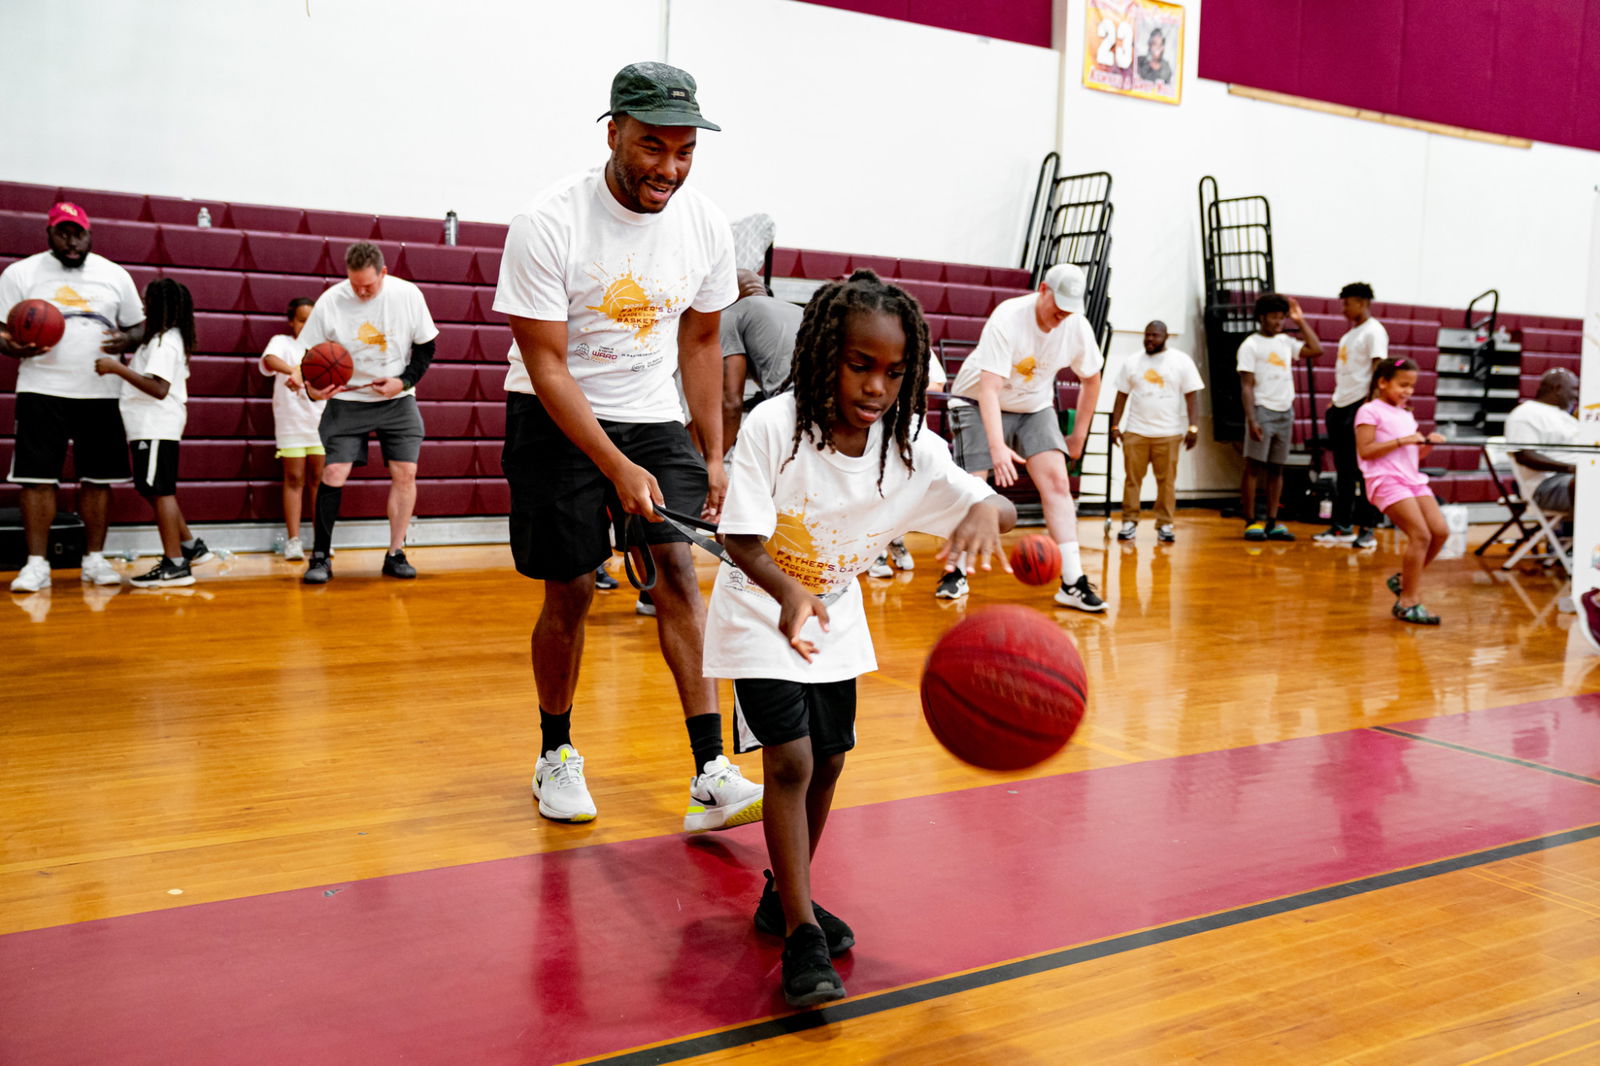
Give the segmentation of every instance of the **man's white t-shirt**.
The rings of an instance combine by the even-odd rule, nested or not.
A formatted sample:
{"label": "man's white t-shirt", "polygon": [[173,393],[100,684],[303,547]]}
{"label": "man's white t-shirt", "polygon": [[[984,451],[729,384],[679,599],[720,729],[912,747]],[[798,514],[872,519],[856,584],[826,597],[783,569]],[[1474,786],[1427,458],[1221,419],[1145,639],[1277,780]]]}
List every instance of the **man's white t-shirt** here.
{"label": "man's white t-shirt", "polygon": [[[298,340],[306,350],[329,339],[337,342],[350,353],[354,370],[348,386],[353,390],[379,379],[398,377],[409,363],[412,345],[431,341],[439,335],[420,289],[410,281],[386,274],[379,292],[371,300],[361,301],[348,280],[338,283],[320,294]],[[335,394],[332,398],[343,401],[376,402],[386,398],[369,388]],[[414,395],[414,386],[399,395]]]}
{"label": "man's white t-shirt", "polygon": [[808,664],[778,629],[780,604],[728,561],[719,567],[709,604],[704,656],[704,676],[718,678],[765,678],[814,683],[846,680],[877,669],[858,577],[894,539],[913,529],[947,538],[973,505],[994,495],[986,483],[958,468],[939,436],[924,430],[913,439],[913,469],[907,470],[891,446],[881,492],[878,485],[882,423],[873,426],[862,457],[847,456],[831,449],[821,453],[808,438],[789,461],[796,421],[795,396],[787,392],[758,405],[742,423],[719,527],[721,534],[751,534],[762,537],[779,568],[817,596],[839,595],[827,605],[830,622],[826,634],[813,619],[801,633],[820,649]]}
{"label": "man's white t-shirt", "polygon": [[1373,369],[1382,360],[1388,357],[1388,332],[1378,320],[1370,318],[1346,332],[1340,339],[1335,370],[1335,385],[1331,401],[1334,406],[1343,407],[1364,403],[1368,399]]}
{"label": "man's white t-shirt", "polygon": [[287,386],[291,376],[268,368],[266,356],[275,356],[290,366],[298,365],[305,352],[305,345],[287,333],[271,337],[258,363],[260,373],[274,378],[272,400],[276,448],[281,449],[321,446],[319,427],[326,401],[313,401],[304,389],[296,393]]}
{"label": "man's white t-shirt", "polygon": [[0,276],[0,316],[7,315],[18,302],[38,298],[54,304],[67,319],[62,339],[46,353],[20,360],[16,391],[72,398],[115,399],[121,395],[121,379],[113,375],[96,375],[94,361],[105,354],[100,348],[111,328],[126,329],[143,321],[145,313],[134,281],[125,269],[98,254],[90,253],[80,268],[67,269],[49,252],[41,252],[12,264]]}
{"label": "man's white t-shirt", "polygon": [[1190,393],[1202,390],[1204,386],[1193,359],[1181,350],[1167,348],[1153,355],[1141,353],[1129,359],[1120,370],[1115,385],[1117,391],[1129,395],[1123,426],[1124,432],[1158,438],[1187,435],[1189,423],[1185,397]]}
{"label": "man's white t-shirt", "polygon": [[[1508,415],[1504,424],[1504,437],[1510,453],[1538,448],[1519,448],[1514,445],[1531,443],[1547,445],[1571,444],[1577,440],[1580,432],[1580,423],[1574,416],[1550,404],[1534,400],[1529,400],[1520,404]],[[1554,472],[1535,470],[1514,462],[1515,473],[1523,498],[1529,498],[1535,488]],[[1571,456],[1550,456],[1558,460],[1571,458]]]}
{"label": "man's white t-shirt", "polygon": [[1005,377],[999,396],[1001,411],[1031,413],[1053,408],[1055,401],[1054,383],[1060,370],[1070,367],[1081,380],[1099,373],[1104,362],[1091,324],[1084,314],[1072,314],[1047,333],[1039,328],[1036,313],[1038,294],[1031,293],[1006,300],[996,307],[983,327],[978,346],[959,368],[950,390],[954,407],[977,401],[982,372],[987,371]]}
{"label": "man's white t-shirt", "polygon": [[[607,187],[600,167],[560,181],[511,220],[493,310],[522,318],[567,323],[567,366],[598,419],[630,423],[684,422],[684,413],[673,378],[678,368],[678,325],[683,311],[719,312],[733,303],[738,295],[731,230],[723,214],[693,187],[681,186],[659,214],[639,214],[622,207]],[[511,344],[505,390],[530,394],[535,391],[517,345]]]}
{"label": "man's white t-shirt", "polygon": [[181,440],[186,421],[187,383],[189,368],[180,332],[170,329],[140,346],[129,361],[129,368],[136,374],[160,378],[170,383],[167,395],[159,399],[137,388],[133,383],[114,377],[120,386],[119,409],[128,440]]}
{"label": "man's white t-shirt", "polygon": [[1295,395],[1291,366],[1305,344],[1299,339],[1282,332],[1269,338],[1257,332],[1247,337],[1238,349],[1237,371],[1254,373],[1255,379],[1255,404],[1267,409],[1280,412],[1292,409]]}

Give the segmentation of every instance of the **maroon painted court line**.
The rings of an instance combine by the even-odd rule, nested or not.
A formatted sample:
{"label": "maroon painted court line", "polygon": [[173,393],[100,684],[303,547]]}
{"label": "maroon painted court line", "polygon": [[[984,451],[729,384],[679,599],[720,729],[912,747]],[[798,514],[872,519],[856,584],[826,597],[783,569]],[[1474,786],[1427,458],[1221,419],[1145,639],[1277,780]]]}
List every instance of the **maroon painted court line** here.
{"label": "maroon painted court line", "polygon": [[[332,892],[317,888],[26,932],[0,938],[0,1062],[103,1063],[555,1062],[623,1049],[763,1017],[783,1009],[776,988],[777,947],[750,928],[764,858],[757,826],[709,838],[662,837],[361,881]],[[1377,732],[1360,730],[841,810],[831,822],[816,882],[818,898],[855,925],[859,944],[839,967],[852,993],[871,992],[1600,821],[1600,789],[1553,774]]]}
{"label": "maroon painted court line", "polygon": [[1391,728],[1426,738],[1541,765],[1600,780],[1600,694],[1587,694],[1519,705],[1395,724]]}

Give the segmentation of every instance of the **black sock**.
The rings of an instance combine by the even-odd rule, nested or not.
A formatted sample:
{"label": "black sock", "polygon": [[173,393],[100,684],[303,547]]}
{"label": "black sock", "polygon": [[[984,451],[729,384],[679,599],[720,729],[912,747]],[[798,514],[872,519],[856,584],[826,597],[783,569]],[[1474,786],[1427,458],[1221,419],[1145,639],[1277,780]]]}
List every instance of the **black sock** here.
{"label": "black sock", "polygon": [[557,715],[548,713],[541,706],[540,711],[540,725],[542,737],[541,753],[558,751],[561,746],[570,744],[570,723],[571,707],[567,712]]}
{"label": "black sock", "polygon": [[318,491],[315,506],[313,554],[327,557],[331,550],[331,539],[334,526],[338,519],[342,497],[342,486],[334,487],[323,484]]}
{"label": "black sock", "polygon": [[686,718],[685,723],[689,735],[694,763],[694,774],[697,778],[703,771],[704,764],[724,754],[724,749],[721,731],[721,713],[712,712]]}

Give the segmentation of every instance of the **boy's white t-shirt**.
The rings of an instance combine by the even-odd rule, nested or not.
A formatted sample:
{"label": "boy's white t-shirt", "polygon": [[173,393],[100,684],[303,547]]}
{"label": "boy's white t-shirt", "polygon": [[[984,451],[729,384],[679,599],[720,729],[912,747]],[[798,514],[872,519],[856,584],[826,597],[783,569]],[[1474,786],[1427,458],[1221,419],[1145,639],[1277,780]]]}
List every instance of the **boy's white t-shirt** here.
{"label": "boy's white t-shirt", "polygon": [[1204,389],[1204,385],[1192,358],[1181,350],[1166,348],[1152,356],[1143,352],[1130,358],[1119,371],[1115,386],[1117,391],[1129,395],[1122,428],[1126,432],[1148,437],[1186,436],[1189,424],[1185,395]]}
{"label": "boy's white t-shirt", "polygon": [[298,365],[304,354],[306,346],[287,333],[271,337],[258,363],[260,373],[274,378],[272,400],[276,448],[281,449],[321,446],[319,427],[326,401],[313,401],[304,390],[296,392],[288,388],[289,375],[270,369],[266,363],[266,356],[275,356],[290,366]]}
{"label": "boy's white t-shirt", "polygon": [[1257,405],[1270,410],[1282,412],[1292,409],[1295,395],[1291,366],[1305,344],[1297,338],[1281,332],[1269,338],[1257,332],[1247,337],[1241,344],[1237,356],[1236,370],[1255,374],[1255,401]]}
{"label": "boy's white t-shirt", "polygon": [[113,375],[98,375],[93,371],[108,329],[133,327],[144,320],[144,309],[133,279],[124,268],[97,254],[89,253],[80,269],[67,269],[47,251],[13,262],[0,276],[0,317],[5,317],[18,302],[38,298],[54,304],[66,318],[62,339],[45,354],[21,359],[15,391],[71,398],[116,399],[121,395],[121,379]]}
{"label": "boy's white t-shirt", "polygon": [[[1521,403],[1508,415],[1504,424],[1504,440],[1511,445],[1526,445],[1532,443],[1552,446],[1576,442],[1580,433],[1581,425],[1575,417],[1554,405],[1535,400],[1528,400]],[[1534,489],[1554,472],[1529,468],[1513,461],[1518,484],[1524,498],[1530,496]],[[1505,450],[1510,453],[1526,450],[1538,451],[1537,447],[1509,447]],[[1550,458],[1571,459],[1570,453],[1566,456],[1556,455]]]}
{"label": "boy's white t-shirt", "polygon": [[1377,319],[1369,317],[1366,321],[1346,332],[1340,339],[1335,370],[1335,385],[1331,401],[1333,406],[1342,407],[1363,403],[1368,399],[1372,372],[1377,363],[1387,357],[1389,340],[1385,327]]}
{"label": "boy's white t-shirt", "polygon": [[189,369],[181,335],[177,329],[169,329],[153,339],[148,340],[135,351],[128,365],[134,373],[163,379],[170,384],[165,398],[158,399],[137,388],[133,383],[116,377],[121,387],[119,408],[127,440],[181,440],[186,421],[187,382]]}
{"label": "boy's white t-shirt", "polygon": [[1055,379],[1061,370],[1070,367],[1081,380],[1099,373],[1104,362],[1091,324],[1084,314],[1072,314],[1047,333],[1040,329],[1036,315],[1037,293],[1030,293],[1003,301],[991,314],[983,328],[978,346],[959,368],[950,390],[954,407],[978,400],[981,375],[984,370],[1005,377],[1000,393],[1000,407],[1003,412],[1033,413],[1055,407]]}
{"label": "boy's white t-shirt", "polygon": [[704,675],[716,678],[764,678],[816,683],[846,680],[874,670],[877,666],[858,577],[894,539],[913,529],[947,538],[973,505],[994,495],[987,484],[957,467],[941,437],[924,430],[913,439],[913,469],[908,471],[891,446],[880,495],[878,480],[882,422],[872,428],[862,457],[819,451],[811,440],[803,439],[792,461],[788,460],[796,423],[795,396],[787,392],[758,405],[742,423],[719,528],[720,533],[760,535],[780,569],[818,596],[839,595],[827,605],[830,628],[825,634],[812,619],[801,634],[820,649],[808,664],[778,629],[780,604],[728,561],[719,567],[709,604],[704,656]]}
{"label": "boy's white t-shirt", "polygon": [[[409,361],[412,345],[434,340],[439,334],[420,289],[410,281],[386,274],[378,294],[368,301],[361,301],[348,280],[338,283],[320,294],[298,340],[307,350],[329,339],[337,342],[350,353],[354,370],[348,386],[354,390],[377,379],[399,377]],[[338,393],[332,399],[359,402],[378,402],[386,398],[371,389]],[[399,395],[414,395],[414,386]]]}
{"label": "boy's white t-shirt", "polygon": [[[637,214],[619,204],[606,184],[600,167],[560,181],[510,222],[493,309],[517,317],[567,323],[567,366],[598,419],[630,423],[684,422],[684,413],[673,378],[678,368],[678,326],[683,311],[719,312],[733,303],[738,295],[731,230],[723,214],[693,187],[680,187],[661,213]],[[505,390],[530,394],[535,391],[516,343],[511,344]]]}

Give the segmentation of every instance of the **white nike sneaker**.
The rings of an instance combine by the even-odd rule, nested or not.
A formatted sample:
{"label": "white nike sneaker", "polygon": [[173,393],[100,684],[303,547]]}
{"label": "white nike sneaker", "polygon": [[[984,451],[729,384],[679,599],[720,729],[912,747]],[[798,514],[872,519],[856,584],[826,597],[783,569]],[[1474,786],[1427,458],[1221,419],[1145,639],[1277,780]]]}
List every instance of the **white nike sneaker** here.
{"label": "white nike sneaker", "polygon": [[691,782],[690,797],[684,820],[684,832],[695,832],[724,829],[761,820],[764,790],[762,786],[744,779],[739,768],[722,755],[704,764],[704,772]]}
{"label": "white nike sneaker", "polygon": [[21,593],[32,593],[51,587],[52,583],[51,569],[47,560],[35,559],[27,562],[10,584],[10,591]]}
{"label": "white nike sneaker", "polygon": [[559,750],[542,754],[537,760],[532,785],[533,794],[539,801],[538,808],[541,815],[552,820],[572,822],[586,822],[596,818],[597,810],[587,789],[583,772],[584,759],[571,745],[562,745]]}
{"label": "white nike sneaker", "polygon": [[92,584],[108,586],[122,584],[122,577],[102,555],[89,555],[84,557],[81,566],[81,580]]}
{"label": "white nike sneaker", "polygon": [[879,578],[888,578],[893,576],[894,570],[890,567],[887,554],[878,556],[867,571],[868,577]]}
{"label": "white nike sneaker", "polygon": [[898,570],[905,571],[912,571],[916,567],[914,558],[903,541],[897,540],[891,542],[888,553],[891,561]]}
{"label": "white nike sneaker", "polygon": [[301,538],[295,537],[285,541],[282,558],[286,561],[302,561],[305,557],[303,545]]}

